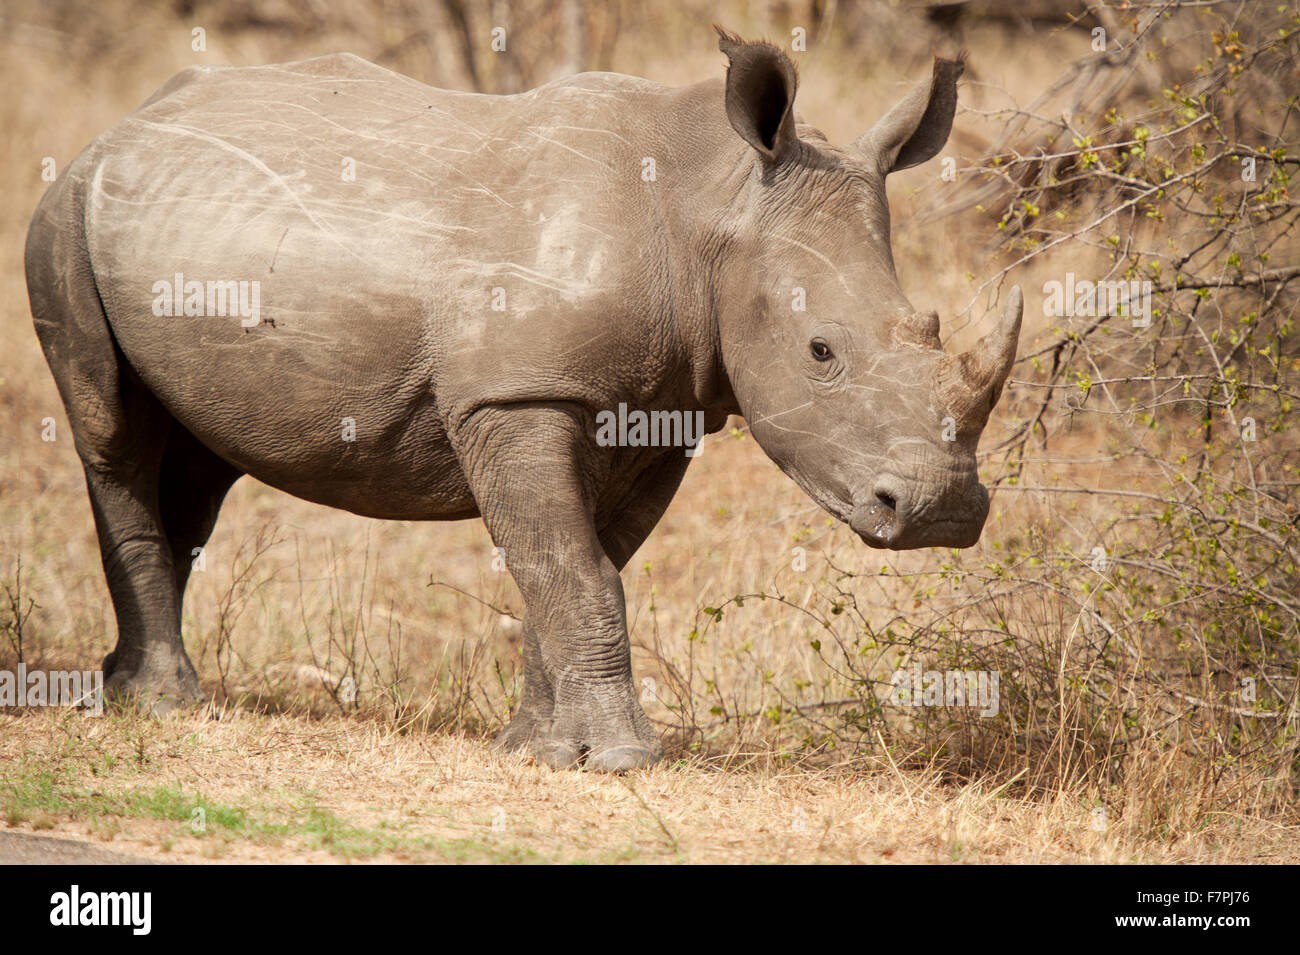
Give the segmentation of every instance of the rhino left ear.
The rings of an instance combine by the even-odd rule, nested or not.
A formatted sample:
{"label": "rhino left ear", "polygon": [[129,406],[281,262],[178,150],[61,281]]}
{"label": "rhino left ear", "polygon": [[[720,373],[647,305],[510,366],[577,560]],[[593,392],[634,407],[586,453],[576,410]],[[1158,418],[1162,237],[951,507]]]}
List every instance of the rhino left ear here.
{"label": "rhino left ear", "polygon": [[748,42],[714,24],[719,37],[719,48],[729,59],[726,83],[725,106],[728,119],[735,131],[768,161],[777,162],[786,157],[797,142],[793,106],[797,85],[797,77],[793,63],[780,49],[766,42]]}
{"label": "rhino left ear", "polygon": [[882,175],[917,165],[933,157],[942,149],[948,138],[957,103],[956,82],[965,69],[964,53],[954,60],[935,58],[930,82],[921,84],[896,105],[857,141],[857,147],[875,159]]}

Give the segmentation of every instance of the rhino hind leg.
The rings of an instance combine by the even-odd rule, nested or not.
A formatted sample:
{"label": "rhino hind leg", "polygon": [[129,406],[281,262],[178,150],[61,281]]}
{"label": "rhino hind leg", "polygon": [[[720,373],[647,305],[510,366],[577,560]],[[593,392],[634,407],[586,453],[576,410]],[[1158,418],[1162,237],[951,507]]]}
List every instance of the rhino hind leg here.
{"label": "rhino hind leg", "polygon": [[198,561],[198,549],[204,547],[215,525],[221,505],[228,491],[244,473],[208,449],[178,422],[173,422],[162,460],[159,495],[160,514],[172,554],[176,589],[182,604],[190,573]]}
{"label": "rhino hind leg", "polygon": [[117,647],[104,659],[105,689],[109,696],[132,699],[158,716],[201,698],[196,672],[184,649],[180,631],[181,601],[174,548],[163,524],[160,503],[162,460],[172,422],[164,408],[127,372],[117,396],[101,396],[101,415],[74,425],[99,541],[102,561],[118,625]]}
{"label": "rhino hind leg", "polygon": [[180,596],[173,547],[163,524],[160,496],[164,451],[174,426],[171,416],[134,373],[113,338],[95,282],[81,224],[80,199],[84,192],[83,161],[77,162],[43,200],[28,236],[26,263],[29,293],[38,336],[65,406],[90,498],[103,564],[118,627],[117,647],[103,660],[105,691],[112,697],[130,697],[158,715],[201,697],[196,672],[184,649],[180,632]]}

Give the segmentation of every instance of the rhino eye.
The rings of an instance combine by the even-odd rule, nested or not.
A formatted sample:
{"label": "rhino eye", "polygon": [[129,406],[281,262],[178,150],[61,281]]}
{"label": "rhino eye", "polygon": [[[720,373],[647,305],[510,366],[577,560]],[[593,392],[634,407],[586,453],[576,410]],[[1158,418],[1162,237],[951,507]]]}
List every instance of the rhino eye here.
{"label": "rhino eye", "polygon": [[822,362],[830,360],[833,356],[830,348],[822,339],[814,339],[811,343],[811,351],[812,355],[817,361]]}

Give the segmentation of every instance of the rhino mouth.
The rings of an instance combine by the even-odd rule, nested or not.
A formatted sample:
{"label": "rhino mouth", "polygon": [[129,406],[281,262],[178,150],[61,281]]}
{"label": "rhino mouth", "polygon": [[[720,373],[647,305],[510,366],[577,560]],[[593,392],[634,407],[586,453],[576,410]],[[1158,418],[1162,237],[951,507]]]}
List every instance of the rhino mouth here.
{"label": "rhino mouth", "polygon": [[[907,485],[894,475],[883,473],[874,482],[874,492],[860,502],[848,503],[809,482],[796,470],[782,469],[824,510],[851,528],[866,544],[874,549],[902,551],[930,547],[969,548],[979,541],[988,513],[988,493],[982,485],[975,483],[967,493],[967,499],[959,503],[956,514],[951,511],[930,517],[908,504]],[[853,502],[857,495],[849,495],[849,501]]]}
{"label": "rhino mouth", "polygon": [[901,524],[895,507],[891,501],[883,500],[855,507],[847,522],[863,541],[873,548],[886,549],[900,536]]}
{"label": "rhino mouth", "polygon": [[940,520],[911,528],[903,529],[895,518],[868,515],[860,520],[855,509],[855,515],[848,523],[867,545],[875,549],[885,549],[898,551],[934,547],[968,548],[977,543],[981,535],[984,521],[952,520]]}
{"label": "rhino mouth", "polygon": [[847,522],[867,545],[879,549],[904,550],[931,547],[967,548],[974,545],[979,539],[988,514],[989,500],[987,490],[978,483],[971,484],[936,515],[925,506],[917,507],[908,500],[906,485],[893,475],[883,474],[875,482],[873,492],[854,506]]}

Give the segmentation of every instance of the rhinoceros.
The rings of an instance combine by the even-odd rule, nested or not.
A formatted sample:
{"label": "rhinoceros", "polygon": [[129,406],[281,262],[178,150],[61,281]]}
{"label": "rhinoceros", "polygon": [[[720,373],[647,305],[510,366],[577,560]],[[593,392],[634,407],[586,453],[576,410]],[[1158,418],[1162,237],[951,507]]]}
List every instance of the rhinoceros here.
{"label": "rhinoceros", "polygon": [[[254,68],[196,67],[183,71],[81,153],[41,200],[28,233],[25,266],[35,327],[64,404],[84,472],[119,634],[103,665],[108,690],[161,711],[200,699],[199,680],[182,644],[181,607],[194,553],[206,543],[227,490],[244,474],[306,500],[380,519],[483,521],[525,599],[521,702],[497,742],[552,766],[621,772],[654,763],[662,748],[634,690],[621,571],[664,513],[698,447],[686,428],[659,427],[660,441],[627,434],[628,409],[661,424],[697,421],[707,434],[742,414],[763,451],[822,507],[876,548],[967,547],[980,537],[989,498],[976,473],[976,444],[1015,357],[1022,303],[1016,288],[998,325],[965,354],[944,355],[936,312],[916,310],[902,293],[892,258],[885,177],[934,157],[949,137],[963,61],[936,57],[931,74],[853,144],[839,147],[795,116],[796,71],[784,51],[718,30],[726,75],[677,89],[622,74],[582,73],[512,96],[438,90],[347,54]],[[598,423],[618,410],[618,430]]]}

